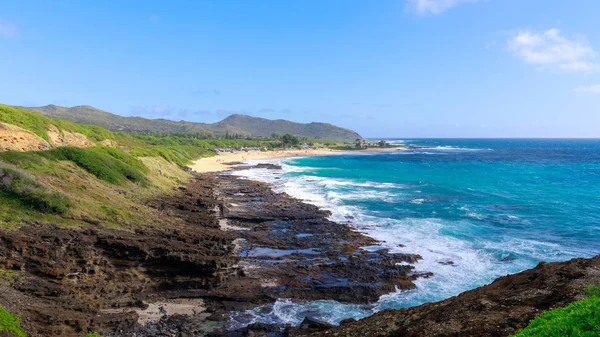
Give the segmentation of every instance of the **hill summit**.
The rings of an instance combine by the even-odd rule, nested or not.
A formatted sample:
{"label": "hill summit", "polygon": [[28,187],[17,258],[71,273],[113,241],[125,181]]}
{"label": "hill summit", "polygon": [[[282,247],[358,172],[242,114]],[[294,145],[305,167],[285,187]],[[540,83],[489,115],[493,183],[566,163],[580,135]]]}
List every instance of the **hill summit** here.
{"label": "hill summit", "polygon": [[126,117],[114,114],[89,106],[64,107],[55,105],[47,105],[39,107],[26,107],[26,109],[38,112],[52,118],[57,118],[83,124],[89,124],[99,126],[115,132],[143,133],[148,132],[160,132],[186,134],[200,134],[208,137],[213,136],[222,136],[228,134],[238,134],[244,136],[268,137],[274,134],[283,134],[288,133],[303,137],[311,138],[330,139],[346,141],[352,141],[362,138],[357,132],[326,123],[298,123],[286,120],[273,120],[245,115],[237,114],[232,115],[219,122],[213,124],[182,121],[176,121],[165,119],[149,119],[141,117]]}

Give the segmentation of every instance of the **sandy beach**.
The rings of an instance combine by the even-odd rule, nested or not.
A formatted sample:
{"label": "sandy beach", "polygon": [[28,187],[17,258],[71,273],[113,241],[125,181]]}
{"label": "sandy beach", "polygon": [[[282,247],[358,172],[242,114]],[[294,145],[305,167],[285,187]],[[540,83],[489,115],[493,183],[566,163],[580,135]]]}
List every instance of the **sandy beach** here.
{"label": "sandy beach", "polygon": [[227,170],[231,167],[230,163],[235,163],[244,162],[249,160],[272,159],[294,157],[309,156],[324,155],[343,152],[329,149],[308,149],[304,150],[284,150],[260,152],[246,152],[220,153],[213,157],[204,158],[194,161],[190,168],[199,173],[212,172],[217,172]]}

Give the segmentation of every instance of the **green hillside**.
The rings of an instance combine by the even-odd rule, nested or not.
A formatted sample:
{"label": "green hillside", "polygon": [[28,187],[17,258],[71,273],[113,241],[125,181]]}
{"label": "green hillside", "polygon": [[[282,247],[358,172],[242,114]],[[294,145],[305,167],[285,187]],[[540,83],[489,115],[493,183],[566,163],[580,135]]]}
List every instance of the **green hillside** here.
{"label": "green hillside", "polygon": [[242,115],[233,115],[220,122],[211,124],[182,121],[174,121],[163,119],[149,119],[138,117],[124,117],[103,111],[90,106],[78,106],[69,108],[52,105],[38,107],[29,107],[25,109],[38,112],[52,118],[58,118],[74,122],[99,126],[115,132],[144,133],[192,134],[205,138],[211,138],[234,134],[257,137],[268,137],[275,133],[283,134],[288,133],[303,137],[317,139],[330,139],[346,141],[353,141],[358,138],[362,138],[358,133],[326,123],[314,123],[304,124],[283,120],[271,120]]}
{"label": "green hillside", "polygon": [[108,139],[114,139],[114,133],[95,125],[83,125],[77,124],[64,120],[49,118],[40,113],[26,110],[24,109],[0,104],[0,122],[16,126],[32,132],[43,139],[49,141],[48,131],[52,125],[56,126],[60,131],[67,132],[79,133],[84,135],[93,141],[100,141]]}
{"label": "green hillside", "polygon": [[[0,104],[0,214],[11,214],[0,220],[0,227],[11,227],[34,222],[51,223],[59,225],[79,226],[91,223],[102,223],[108,226],[127,227],[137,223],[150,223],[155,215],[153,210],[146,207],[140,208],[140,202],[151,198],[157,194],[171,191],[190,177],[183,167],[197,158],[216,155],[210,150],[217,147],[271,147],[277,142],[272,140],[226,139],[201,139],[196,136],[152,135],[133,135],[121,132],[116,133],[97,126],[82,125],[45,116],[40,113]],[[73,146],[52,145],[52,138],[70,133],[83,135],[90,141],[79,147]],[[8,143],[22,143],[29,141],[42,142],[45,146],[36,150],[1,150]]]}
{"label": "green hillside", "polygon": [[362,138],[359,134],[351,130],[338,127],[330,124],[313,122],[307,124],[297,123],[285,120],[272,120],[244,115],[235,114],[216,124],[224,126],[228,125],[237,128],[245,130],[255,136],[268,137],[274,133],[284,134],[289,133],[303,137],[317,139],[322,138],[350,141],[354,141]]}

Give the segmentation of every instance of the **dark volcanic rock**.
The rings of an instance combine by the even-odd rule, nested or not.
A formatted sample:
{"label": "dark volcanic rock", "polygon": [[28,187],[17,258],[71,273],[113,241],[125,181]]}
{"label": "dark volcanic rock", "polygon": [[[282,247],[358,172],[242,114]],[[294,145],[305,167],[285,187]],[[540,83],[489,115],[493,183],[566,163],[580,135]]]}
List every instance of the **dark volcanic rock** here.
{"label": "dark volcanic rock", "polygon": [[130,330],[136,327],[137,315],[133,310],[144,308],[144,301],[150,302],[166,298],[200,297],[207,294],[229,277],[235,277],[238,271],[235,267],[239,259],[233,252],[233,235],[219,229],[212,205],[218,204],[213,191],[214,181],[209,177],[193,181],[176,196],[164,198],[155,206],[163,211],[165,219],[177,219],[162,228],[160,223],[139,227],[134,231],[116,230],[98,226],[80,230],[46,225],[31,225],[17,230],[0,232],[0,268],[18,271],[18,277],[11,283],[0,282],[0,304],[23,317],[23,321],[31,336],[80,336],[89,331],[97,331],[108,335]]}
{"label": "dark volcanic rock", "polygon": [[311,317],[306,317],[300,325],[297,331],[302,332],[313,332],[320,331],[333,328],[335,327],[334,325],[324,322],[318,320]]}
{"label": "dark volcanic rock", "polygon": [[[400,289],[414,289],[413,279],[426,274],[415,273],[413,265],[422,257],[409,254],[392,254],[385,250],[370,252],[360,247],[378,245],[374,240],[354,231],[347,225],[327,220],[330,213],[282,194],[273,192],[268,184],[213,174],[198,176],[172,196],[165,196],[147,204],[159,211],[156,223],[139,225],[128,231],[107,228],[97,224],[87,228],[75,229],[38,224],[0,233],[0,268],[17,271],[18,277],[7,283],[0,282],[0,304],[23,317],[23,322],[31,336],[80,336],[91,330],[109,336],[193,336],[224,327],[231,311],[243,311],[284,298],[299,300],[331,299],[351,303],[368,303],[376,301],[381,295]],[[176,299],[201,299],[211,312],[169,316],[166,310],[158,310],[158,314],[167,313],[163,318],[143,326],[138,323],[138,310],[147,308],[149,303]],[[244,331],[249,336],[291,334],[295,329],[278,326],[255,325]]]}
{"label": "dark volcanic rock", "polygon": [[362,320],[310,335],[315,337],[330,336],[358,337],[369,336],[405,336],[409,337],[432,336],[508,336],[528,325],[529,321],[544,311],[564,306],[585,296],[585,285],[600,283],[600,256],[590,259],[576,259],[566,262],[545,264],[541,263],[535,268],[516,274],[503,277],[486,286],[470,291],[440,302],[426,304],[408,309],[384,311]]}
{"label": "dark volcanic rock", "polygon": [[[288,298],[300,300],[330,299],[352,303],[368,303],[376,301],[381,295],[400,289],[414,289],[413,267],[402,263],[416,263],[421,257],[417,255],[403,254],[390,254],[387,249],[375,252],[360,249],[360,247],[377,245],[376,241],[352,230],[348,225],[335,223],[327,219],[330,213],[315,206],[303,203],[285,194],[273,192],[268,184],[241,179],[231,176],[221,176],[217,190],[225,208],[224,217],[228,219],[228,224],[237,227],[237,234],[241,240],[238,244],[245,275],[254,282],[245,283],[243,289],[239,288],[237,300],[249,300],[243,293],[263,294],[265,298]],[[239,281],[233,279],[223,286],[234,288]]]}
{"label": "dark volcanic rock", "polygon": [[234,165],[232,164],[238,165],[234,167],[230,170],[236,170],[259,169],[277,170],[281,170],[283,166],[269,163],[261,163],[254,165],[247,165],[243,163],[227,163],[230,165]]}

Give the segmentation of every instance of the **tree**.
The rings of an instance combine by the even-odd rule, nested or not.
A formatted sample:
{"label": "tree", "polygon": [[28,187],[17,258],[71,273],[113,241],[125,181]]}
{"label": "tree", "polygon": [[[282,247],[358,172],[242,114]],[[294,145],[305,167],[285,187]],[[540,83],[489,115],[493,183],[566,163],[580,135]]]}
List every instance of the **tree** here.
{"label": "tree", "polygon": [[281,138],[283,148],[284,147],[294,147],[298,146],[300,142],[299,138],[293,135],[289,134],[284,134]]}
{"label": "tree", "polygon": [[378,144],[381,148],[385,148],[388,145],[386,141],[384,140],[380,140],[382,141],[378,142]]}
{"label": "tree", "polygon": [[356,139],[355,142],[355,147],[358,148],[362,148],[363,146],[363,141],[360,139]]}

